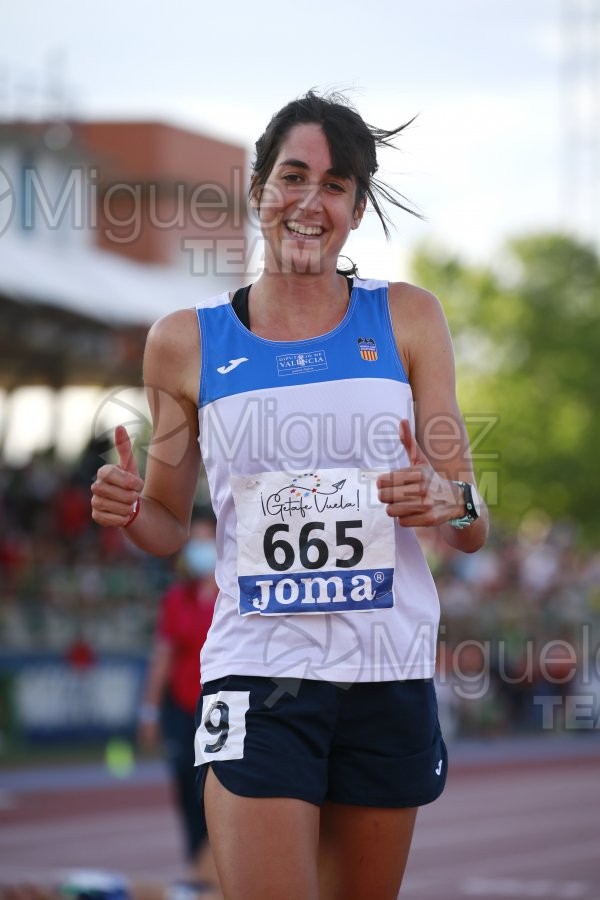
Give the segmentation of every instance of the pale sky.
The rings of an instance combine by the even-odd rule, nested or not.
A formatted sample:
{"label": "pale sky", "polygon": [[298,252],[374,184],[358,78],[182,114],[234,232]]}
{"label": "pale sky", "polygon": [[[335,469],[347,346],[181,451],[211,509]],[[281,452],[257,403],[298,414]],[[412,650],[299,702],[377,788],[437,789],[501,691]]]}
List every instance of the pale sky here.
{"label": "pale sky", "polygon": [[346,89],[366,121],[391,128],[418,114],[417,122],[401,139],[401,150],[381,158],[381,175],[408,196],[428,218],[425,223],[394,212],[395,229],[389,246],[372,216],[353,237],[349,249],[363,276],[392,278],[403,276],[412,247],[423,241],[434,242],[478,261],[493,260],[505,238],[528,230],[555,229],[565,224],[564,127],[559,123],[565,100],[560,88],[561,56],[561,0],[385,0],[307,1],[299,5],[231,0],[226,2],[111,0],[92,5],[59,0],[43,5],[35,0],[21,0],[3,9],[0,53],[0,115],[9,116],[18,111],[39,112],[41,92],[51,84],[54,70],[67,86],[69,108],[82,117],[152,118],[196,129],[251,147],[274,111],[310,87]]}

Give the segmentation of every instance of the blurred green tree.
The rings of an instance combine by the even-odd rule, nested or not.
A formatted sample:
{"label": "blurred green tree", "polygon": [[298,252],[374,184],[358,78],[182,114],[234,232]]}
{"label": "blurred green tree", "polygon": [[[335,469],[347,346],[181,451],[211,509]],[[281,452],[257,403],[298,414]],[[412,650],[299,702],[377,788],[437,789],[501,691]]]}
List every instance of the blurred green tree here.
{"label": "blurred green tree", "polygon": [[442,252],[422,247],[412,262],[415,280],[438,295],[447,313],[455,345],[459,399],[472,441],[476,471],[496,519],[513,528],[530,512],[540,512],[556,519],[573,521],[586,544],[600,538],[600,483],[597,454],[600,443],[600,259],[595,249],[562,234],[542,234],[510,240],[494,266],[476,268]]}

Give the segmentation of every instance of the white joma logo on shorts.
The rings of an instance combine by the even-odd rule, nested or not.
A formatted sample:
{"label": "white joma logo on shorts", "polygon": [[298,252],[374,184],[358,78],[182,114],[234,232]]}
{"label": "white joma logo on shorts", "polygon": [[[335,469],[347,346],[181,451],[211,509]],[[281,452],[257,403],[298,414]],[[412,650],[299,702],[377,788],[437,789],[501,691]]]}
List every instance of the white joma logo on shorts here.
{"label": "white joma logo on shorts", "polygon": [[442,768],[442,759],[440,759],[438,764],[436,768],[435,769],[436,774],[439,775],[441,774]]}
{"label": "white joma logo on shorts", "polygon": [[241,364],[248,361],[248,358],[244,357],[239,358],[230,360],[228,364],[221,366],[217,368],[217,372],[221,374],[226,374],[238,367]]}

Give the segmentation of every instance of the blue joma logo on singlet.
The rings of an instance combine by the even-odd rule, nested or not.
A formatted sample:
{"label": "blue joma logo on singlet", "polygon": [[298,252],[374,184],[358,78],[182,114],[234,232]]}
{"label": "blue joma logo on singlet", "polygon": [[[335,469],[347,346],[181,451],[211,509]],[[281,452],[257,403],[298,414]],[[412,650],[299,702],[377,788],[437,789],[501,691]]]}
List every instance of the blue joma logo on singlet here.
{"label": "blue joma logo on singlet", "polygon": [[325,350],[315,350],[306,352],[281,355],[276,357],[278,375],[282,376],[313,372],[327,368],[327,360]]}
{"label": "blue joma logo on singlet", "polygon": [[364,570],[352,573],[322,572],[317,576],[297,575],[240,576],[238,580],[240,591],[240,614],[259,613],[264,615],[275,614],[337,612],[380,609],[393,607],[393,569]]}

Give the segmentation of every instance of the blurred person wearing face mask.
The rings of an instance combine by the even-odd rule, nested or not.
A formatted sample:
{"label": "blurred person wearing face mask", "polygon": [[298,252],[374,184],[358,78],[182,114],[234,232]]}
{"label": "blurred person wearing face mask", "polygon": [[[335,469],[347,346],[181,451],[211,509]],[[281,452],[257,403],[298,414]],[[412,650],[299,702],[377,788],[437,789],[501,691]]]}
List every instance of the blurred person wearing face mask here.
{"label": "blurred person wearing face mask", "polygon": [[161,600],[153,648],[147,674],[139,716],[138,736],[141,745],[147,749],[154,749],[162,739],[172,779],[175,799],[183,830],[186,857],[189,864],[188,876],[194,882],[216,883],[217,879],[208,845],[205,821],[196,793],[194,761],[195,711],[200,693],[200,652],[211,624],[217,591],[214,575],[216,554],[214,518],[205,515],[192,519],[189,540],[182,550],[177,561],[178,579],[169,587]]}

